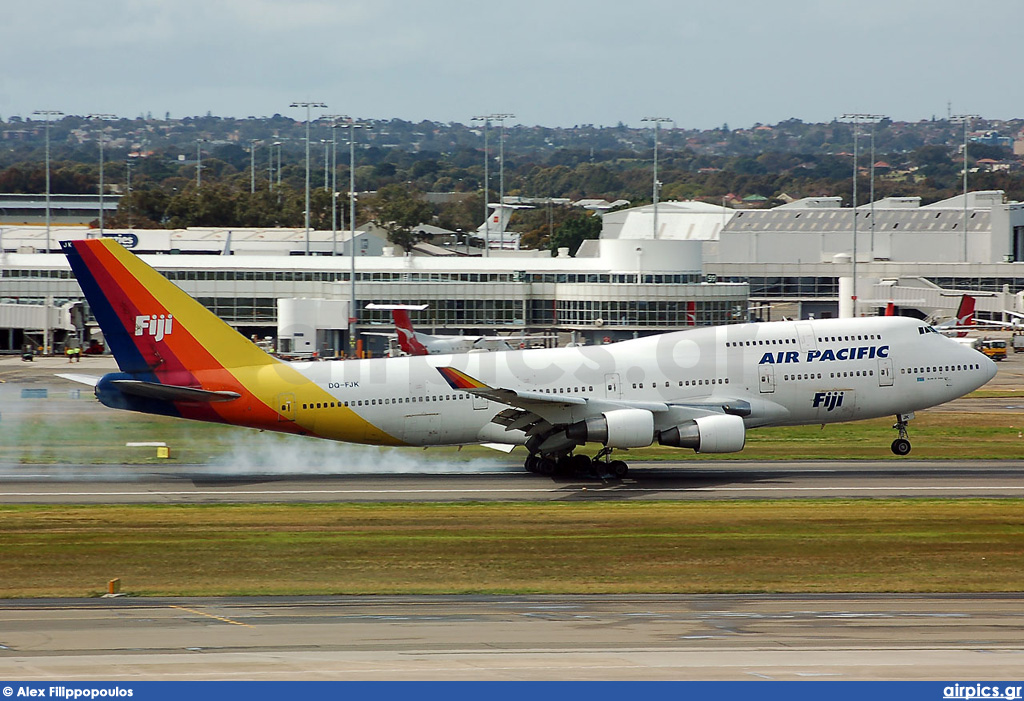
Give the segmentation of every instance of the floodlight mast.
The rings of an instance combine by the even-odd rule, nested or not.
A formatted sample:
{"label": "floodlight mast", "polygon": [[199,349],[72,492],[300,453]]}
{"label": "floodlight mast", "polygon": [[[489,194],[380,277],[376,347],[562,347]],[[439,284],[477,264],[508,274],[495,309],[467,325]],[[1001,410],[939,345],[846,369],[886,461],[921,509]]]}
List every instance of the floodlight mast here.
{"label": "floodlight mast", "polygon": [[256,180],[255,171],[255,154],[257,145],[262,141],[258,139],[249,139],[250,147],[250,194],[255,194],[255,184]]}
{"label": "floodlight mast", "polygon": [[356,276],[355,267],[356,245],[356,211],[354,141],[356,129],[372,129],[373,125],[367,122],[361,122],[349,117],[347,125],[350,131],[349,141],[350,159],[350,181],[349,185],[350,223],[350,285],[351,305],[349,321],[349,337],[351,357],[355,357],[358,316],[358,306],[356,300]]}
{"label": "floodlight mast", "polygon": [[[858,143],[859,125],[863,123],[869,123],[873,125],[887,117],[880,115],[859,113],[843,114],[840,120],[852,122],[854,127],[853,181],[852,186],[852,213],[853,217],[852,234],[853,238],[852,247],[852,314],[854,318],[858,315],[857,308],[858,297],[857,292],[857,251],[858,247],[857,226],[857,213],[858,199],[857,195],[858,165]],[[873,194],[873,181],[872,183],[872,196]]]}
{"label": "floodlight mast", "polygon": [[[101,239],[104,234],[104,218],[105,214],[104,205],[104,140],[102,132],[98,138],[99,154],[99,232]],[[116,115],[105,113],[99,114],[89,114],[86,118],[107,121],[116,119]]]}
{"label": "floodlight mast", "polygon": [[64,115],[63,111],[55,110],[34,110],[33,115],[45,116],[45,182],[46,186],[45,199],[46,250],[47,254],[50,250],[51,242],[51,203],[50,205],[51,191],[50,156],[50,140],[49,136],[50,128],[50,118]]}
{"label": "floodlight mast", "polygon": [[968,202],[967,198],[968,186],[968,162],[967,158],[968,136],[968,125],[975,119],[981,118],[977,115],[971,114],[953,115],[949,120],[954,123],[961,123],[963,126],[963,256],[964,262],[968,262]]}
{"label": "floodlight mast", "polygon": [[[516,118],[514,114],[495,113],[493,114],[474,116],[471,121],[483,121],[484,149],[484,182],[483,186],[484,200],[484,256],[489,257],[490,240],[489,235],[489,166],[488,129],[491,120],[501,121],[502,125],[500,168],[501,190],[500,196],[503,200],[504,193],[503,170],[503,151],[504,119]],[[503,219],[499,208],[499,222]],[[501,245],[503,248],[503,231],[501,237]],[[499,202],[500,209],[503,202]]]}
{"label": "floodlight mast", "polygon": [[661,184],[658,179],[658,142],[659,128],[661,123],[671,122],[672,118],[662,117],[643,117],[640,122],[653,122],[654,126],[654,145],[653,168],[653,192],[652,196],[653,208],[653,223],[652,238],[657,238],[658,234],[658,204]]}
{"label": "floodlight mast", "polygon": [[311,108],[316,108],[320,109],[328,107],[325,103],[320,102],[306,101],[303,102],[297,101],[290,104],[291,108],[298,108],[302,107],[306,108],[305,165],[305,255],[310,256],[310,130]]}
{"label": "floodlight mast", "polygon": [[[332,242],[332,256],[337,256],[337,157],[336,148],[337,144],[336,135],[336,130],[344,125],[340,123],[340,120],[348,120],[349,116],[337,114],[338,115],[325,115],[321,118],[329,121],[331,130],[331,175],[330,184],[331,200]],[[327,187],[327,178],[325,173],[325,190]]]}
{"label": "floodlight mast", "polygon": [[196,178],[197,188],[198,191],[201,187],[201,171],[202,167],[201,160],[201,144],[207,141],[207,139],[201,138],[196,139],[197,153]]}

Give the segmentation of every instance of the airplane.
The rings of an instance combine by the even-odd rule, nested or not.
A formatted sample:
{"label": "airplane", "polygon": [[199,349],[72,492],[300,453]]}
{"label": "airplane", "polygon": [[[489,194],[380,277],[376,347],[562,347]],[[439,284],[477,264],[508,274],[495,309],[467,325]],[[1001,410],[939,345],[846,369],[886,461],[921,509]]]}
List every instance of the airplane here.
{"label": "airplane", "polygon": [[[910,453],[907,425],[917,411],[950,401],[982,386],[995,375],[996,365],[986,357],[949,339],[919,320],[902,317],[871,317],[699,327],[599,346],[319,362],[287,362],[270,356],[111,238],[60,243],[120,369],[101,377],[63,376],[92,385],[99,401],[108,407],[365,444],[419,446],[482,444],[526,448],[525,469],[534,472],[599,470],[622,478],[629,468],[624,461],[610,459],[613,450],[661,444],[714,454],[742,451],[748,430],[768,426],[836,423],[895,414],[898,435],[890,447],[897,456]],[[579,451],[588,442],[601,446],[593,459]]]}
{"label": "airplane", "polygon": [[414,331],[409,314],[410,310],[421,311],[429,305],[392,305],[371,303],[366,305],[366,309],[377,310],[391,310],[397,334],[368,332],[363,335],[383,335],[389,337],[397,336],[398,344],[402,352],[411,356],[435,355],[481,351],[512,350],[507,337],[488,336],[430,335]]}

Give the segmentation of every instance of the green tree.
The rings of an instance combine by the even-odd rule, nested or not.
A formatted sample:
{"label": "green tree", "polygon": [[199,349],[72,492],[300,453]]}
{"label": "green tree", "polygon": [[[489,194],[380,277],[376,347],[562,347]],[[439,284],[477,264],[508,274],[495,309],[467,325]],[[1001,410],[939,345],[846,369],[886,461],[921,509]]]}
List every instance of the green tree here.
{"label": "green tree", "polygon": [[399,184],[392,184],[381,187],[371,206],[374,212],[374,221],[387,231],[389,242],[402,247],[406,254],[410,252],[418,237],[414,227],[432,220],[434,210],[429,203],[425,201],[419,193]]}
{"label": "green tree", "polygon": [[599,238],[602,224],[600,217],[589,213],[579,212],[573,212],[568,218],[555,228],[554,233],[549,242],[549,247],[553,253],[560,247],[568,247],[571,255],[575,256],[578,249],[584,240]]}

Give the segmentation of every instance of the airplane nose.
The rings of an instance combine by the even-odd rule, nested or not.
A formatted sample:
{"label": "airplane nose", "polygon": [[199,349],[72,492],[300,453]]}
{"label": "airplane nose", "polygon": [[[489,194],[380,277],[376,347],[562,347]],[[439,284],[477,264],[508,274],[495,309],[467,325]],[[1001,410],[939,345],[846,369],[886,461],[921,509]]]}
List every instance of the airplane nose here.
{"label": "airplane nose", "polygon": [[987,365],[986,369],[987,373],[987,378],[986,382],[994,378],[997,372],[997,367],[996,362],[986,357]]}

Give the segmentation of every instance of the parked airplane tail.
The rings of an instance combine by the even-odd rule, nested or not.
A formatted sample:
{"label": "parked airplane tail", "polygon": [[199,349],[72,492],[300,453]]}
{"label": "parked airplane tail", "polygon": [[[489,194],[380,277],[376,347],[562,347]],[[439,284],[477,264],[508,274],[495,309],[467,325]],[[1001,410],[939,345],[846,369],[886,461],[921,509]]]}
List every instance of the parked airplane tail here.
{"label": "parked airplane tail", "polygon": [[417,335],[413,328],[409,314],[407,310],[403,308],[393,308],[392,313],[393,319],[396,327],[399,346],[405,354],[417,356],[428,355],[428,349],[418,340]]}
{"label": "parked airplane tail", "polygon": [[974,325],[974,317],[976,301],[974,297],[966,294],[962,296],[956,315],[956,325],[961,326],[969,326]]}
{"label": "parked airplane tail", "polygon": [[[111,238],[62,242],[62,248],[121,371],[104,376],[96,384],[96,394],[102,403],[117,408],[205,420],[254,425],[277,422],[277,413],[248,389],[256,386],[256,374],[275,365],[268,378],[289,386],[294,371],[259,348]],[[243,413],[248,420],[238,420]]]}
{"label": "parked airplane tail", "polygon": [[895,305],[893,301],[889,301],[886,305],[884,315],[890,317],[895,315]]}

